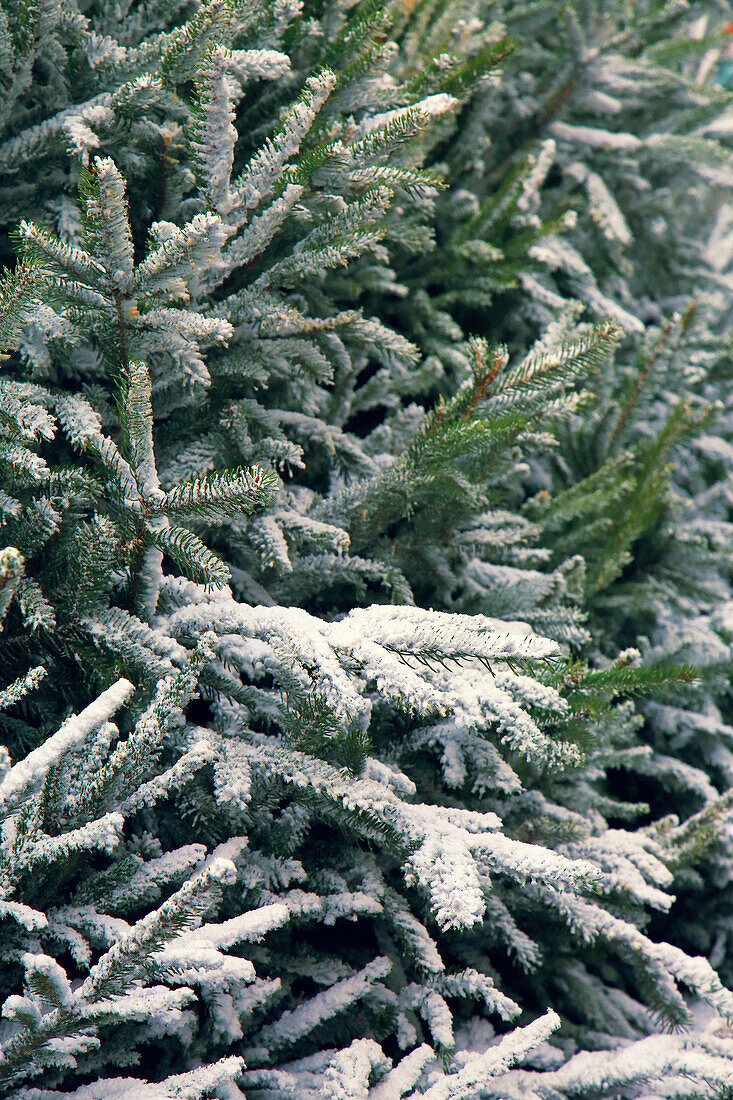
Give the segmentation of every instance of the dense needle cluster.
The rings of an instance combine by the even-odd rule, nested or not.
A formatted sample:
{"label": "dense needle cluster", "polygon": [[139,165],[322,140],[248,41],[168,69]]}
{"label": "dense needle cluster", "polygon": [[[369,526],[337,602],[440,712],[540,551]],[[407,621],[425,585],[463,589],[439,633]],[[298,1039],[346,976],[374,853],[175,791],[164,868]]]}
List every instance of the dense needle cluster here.
{"label": "dense needle cluster", "polygon": [[729,684],[733,637],[733,419],[730,300],[733,289],[733,94],[724,88],[725,4],[709,0],[387,0],[0,0],[0,351],[0,1090],[18,1100],[401,1100],[546,1100],[726,1097],[733,1089],[733,705]]}

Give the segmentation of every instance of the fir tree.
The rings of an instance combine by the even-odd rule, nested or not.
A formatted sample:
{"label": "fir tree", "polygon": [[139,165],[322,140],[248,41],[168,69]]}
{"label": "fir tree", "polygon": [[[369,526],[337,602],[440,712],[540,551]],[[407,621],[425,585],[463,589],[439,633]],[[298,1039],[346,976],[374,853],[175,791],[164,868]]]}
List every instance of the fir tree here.
{"label": "fir tree", "polygon": [[[719,1095],[733,1087],[732,996],[709,961],[726,963],[726,908],[708,898],[727,865],[728,468],[726,262],[717,263],[695,205],[727,185],[726,116],[731,96],[714,82],[721,40],[712,3],[702,26],[683,5],[451,4],[142,3],[121,8],[3,3],[0,42],[6,61],[0,153],[9,268],[1,285],[0,463],[2,721],[0,951],[3,958],[0,1081],[16,1097],[426,1098]],[[701,939],[664,915],[693,901],[701,891],[714,916]],[[713,239],[728,240],[724,212]],[[700,181],[687,196],[682,170]]]}

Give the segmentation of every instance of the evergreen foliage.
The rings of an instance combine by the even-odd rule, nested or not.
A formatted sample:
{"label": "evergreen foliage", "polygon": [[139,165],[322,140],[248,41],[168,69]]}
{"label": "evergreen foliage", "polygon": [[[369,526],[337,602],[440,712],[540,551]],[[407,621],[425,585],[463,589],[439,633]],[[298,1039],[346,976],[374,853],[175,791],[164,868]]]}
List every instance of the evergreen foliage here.
{"label": "evergreen foliage", "polygon": [[0,960],[0,1088],[19,1100],[199,1097],[320,1100],[723,1096],[733,1092],[731,626],[732,445],[729,314],[733,249],[730,142],[733,96],[721,85],[725,15],[718,3],[424,0],[391,2],[205,0],[123,3],[0,0],[0,227],[6,270],[0,282]]}

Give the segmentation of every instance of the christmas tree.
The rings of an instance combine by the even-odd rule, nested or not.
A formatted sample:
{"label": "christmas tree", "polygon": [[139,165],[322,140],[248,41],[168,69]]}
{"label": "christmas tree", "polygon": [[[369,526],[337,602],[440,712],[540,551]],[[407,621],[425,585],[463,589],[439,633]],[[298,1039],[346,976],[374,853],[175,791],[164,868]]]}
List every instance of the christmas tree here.
{"label": "christmas tree", "polygon": [[733,97],[725,86],[725,13],[716,3],[426,0],[358,3],[2,0],[2,241],[0,405],[0,723],[0,1083],[6,1095],[28,1100],[199,1097],[324,1100],[723,1096],[733,1089],[731,702],[733,435],[729,322],[733,221],[728,200]]}

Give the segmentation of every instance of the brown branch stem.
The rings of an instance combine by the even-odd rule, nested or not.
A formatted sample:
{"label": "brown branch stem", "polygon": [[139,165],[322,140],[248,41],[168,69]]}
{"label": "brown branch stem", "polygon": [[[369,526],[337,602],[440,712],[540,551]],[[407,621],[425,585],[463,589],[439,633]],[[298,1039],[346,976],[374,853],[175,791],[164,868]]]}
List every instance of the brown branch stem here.
{"label": "brown branch stem", "polygon": [[629,398],[610,437],[608,444],[609,449],[611,448],[619,436],[625,425],[653,368],[669,338],[672,328],[671,322],[667,322],[650,357],[645,365]]}
{"label": "brown branch stem", "polygon": [[504,355],[497,353],[494,357],[490,369],[482,376],[477,379],[476,386],[473,396],[461,419],[464,421],[470,419],[479,403],[485,398],[492,383],[493,383],[506,360]]}

